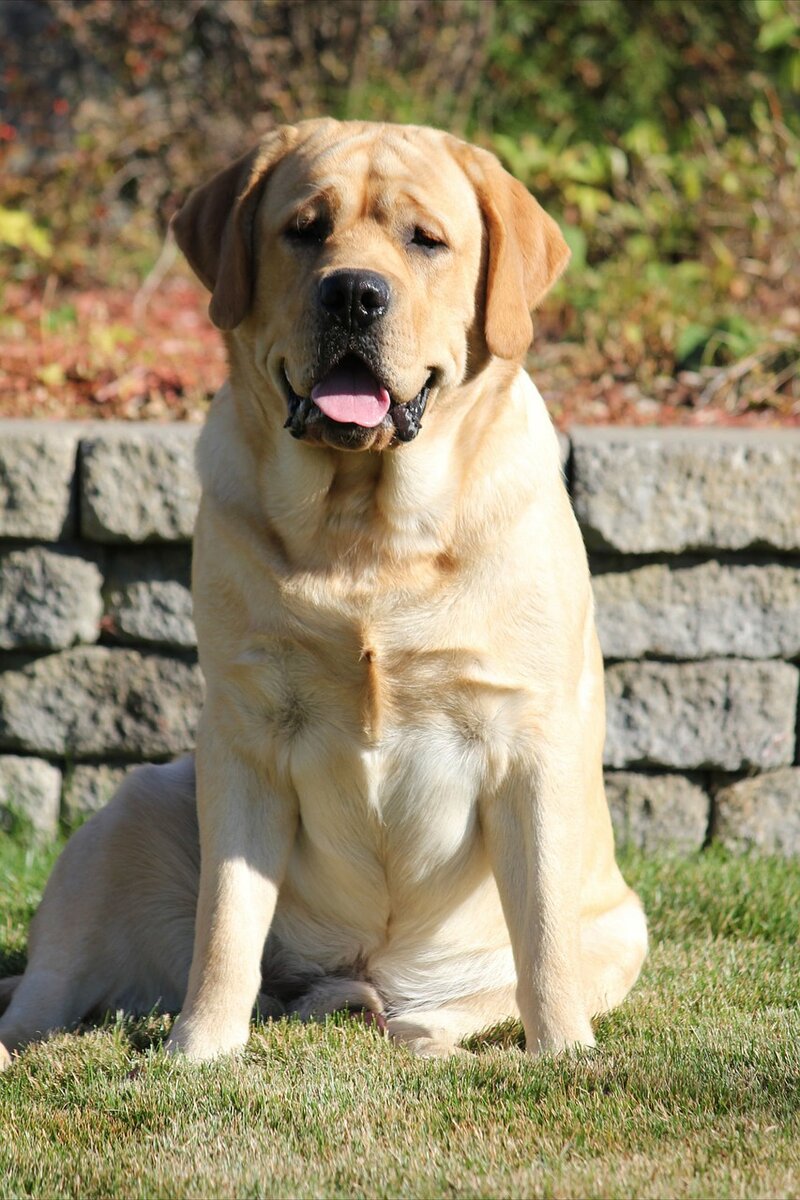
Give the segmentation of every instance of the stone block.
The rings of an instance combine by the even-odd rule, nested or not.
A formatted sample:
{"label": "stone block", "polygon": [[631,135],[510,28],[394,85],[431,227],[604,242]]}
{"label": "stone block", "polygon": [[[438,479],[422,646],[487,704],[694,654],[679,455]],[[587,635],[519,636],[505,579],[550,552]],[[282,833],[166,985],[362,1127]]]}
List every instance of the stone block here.
{"label": "stone block", "polygon": [[69,770],[65,776],[62,791],[62,815],[69,826],[74,827],[106,805],[113,795],[130,768],[106,764],[93,765],[79,764]]}
{"label": "stone block", "polygon": [[54,541],[71,536],[75,527],[74,480],[80,434],[85,427],[78,423],[25,420],[5,420],[0,423],[0,537],[38,539]]}
{"label": "stone block", "polygon": [[191,539],[199,501],[200,489],[194,463],[194,450],[199,431],[196,426],[172,424],[167,426],[110,424],[84,437],[81,442],[80,502],[82,534],[87,538],[106,543],[187,541]]}
{"label": "stone block", "polygon": [[572,487],[575,510],[590,549],[611,549],[626,553],[678,552],[695,549],[737,550],[749,547],[766,547],[784,551],[800,551],[800,430],[678,429],[597,427],[572,429]]}
{"label": "stone block", "polygon": [[102,576],[96,563],[66,549],[33,546],[23,549],[0,551],[0,649],[30,648],[49,649],[67,648],[77,642],[93,642],[97,640],[102,609],[101,590]]}
{"label": "stone block", "polygon": [[107,633],[120,641],[189,648],[197,645],[192,613],[192,603],[190,583],[191,559],[189,548],[119,552],[115,555],[106,582],[104,627]]}
{"label": "stone block", "polygon": [[662,851],[686,854],[702,849],[708,831],[710,803],[709,795],[694,782],[679,774],[645,774],[626,772],[612,772],[605,775],[606,790],[617,846],[632,847],[647,851]]}
{"label": "stone block", "polygon": [[756,767],[764,770],[793,763],[798,689],[798,669],[784,662],[755,662],[714,659],[699,663],[626,662],[612,665],[606,669],[607,722],[605,762],[608,767],[663,767],[684,770],[707,768],[734,771]]}
{"label": "stone block", "polygon": [[713,829],[715,839],[732,851],[755,851],[792,857],[800,857],[800,768],[795,767],[766,773],[740,781],[719,790],[715,795]]}
{"label": "stone block", "polygon": [[711,561],[687,566],[649,565],[594,574],[593,581],[598,629],[604,654],[607,658],[667,657],[681,659],[701,659],[722,656],[742,658],[800,657],[800,567],[772,563],[760,565],[732,565]]}
{"label": "stone block", "polygon": [[74,649],[40,658],[21,668],[7,670],[0,675],[0,748],[73,759],[106,758],[134,761],[146,758],[166,758],[192,747],[201,703],[202,681],[199,666],[180,659],[130,650],[96,646]]}
{"label": "stone block", "polygon": [[15,818],[20,817],[31,826],[35,835],[44,840],[55,838],[58,828],[62,772],[58,768],[43,760],[12,755],[0,755],[0,828],[13,829]]}

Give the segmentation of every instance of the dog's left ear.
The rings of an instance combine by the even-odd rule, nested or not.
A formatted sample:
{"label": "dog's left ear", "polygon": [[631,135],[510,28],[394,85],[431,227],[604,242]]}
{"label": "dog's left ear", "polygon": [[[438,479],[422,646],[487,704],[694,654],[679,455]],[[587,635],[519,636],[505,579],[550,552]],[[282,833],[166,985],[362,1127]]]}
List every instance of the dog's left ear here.
{"label": "dog's left ear", "polygon": [[484,150],[459,142],[457,158],[475,188],[488,234],[488,258],[485,303],[485,341],[491,354],[504,359],[518,359],[524,357],[533,337],[531,314],[566,267],[570,252],[559,226],[542,208],[525,187],[505,170],[495,156]]}
{"label": "dog's left ear", "polygon": [[254,281],[254,255],[253,232],[255,213],[269,173],[295,141],[296,131],[292,126],[283,126],[264,137],[257,146],[204,184],[195,189],[172,220],[171,226],[178,245],[196,274],[212,294],[209,309],[210,318],[221,330],[232,330],[243,320],[250,308]]}

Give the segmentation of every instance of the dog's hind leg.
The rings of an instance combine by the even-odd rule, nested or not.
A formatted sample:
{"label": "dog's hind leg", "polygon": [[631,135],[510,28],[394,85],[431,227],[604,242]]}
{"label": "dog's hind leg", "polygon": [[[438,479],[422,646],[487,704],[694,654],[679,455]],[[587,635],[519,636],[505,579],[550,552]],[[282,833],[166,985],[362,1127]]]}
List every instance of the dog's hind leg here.
{"label": "dog's hind leg", "polygon": [[136,1015],[158,1006],[175,1012],[184,996],[190,961],[197,889],[199,850],[194,800],[194,763],[188,758],[163,766],[141,768],[128,774],[115,798],[73,836],[55,866],[30,931],[28,967],[22,979],[4,983],[11,1001],[0,1022],[0,1068],[8,1065],[10,1052],[55,1030],[73,1027],[95,1010],[120,1008]]}
{"label": "dog's hind leg", "polygon": [[42,902],[33,920],[29,940],[28,966],[22,978],[2,981],[10,1002],[0,1021],[0,1066],[7,1066],[10,1052],[59,1028],[67,1028],[81,1020],[98,997],[87,994],[86,980],[91,978],[91,968],[99,947],[103,908],[91,886],[94,852],[98,839],[95,831],[88,823],[72,839],[56,864],[48,882]]}
{"label": "dog's hind leg", "polygon": [[513,985],[495,991],[464,997],[449,1004],[427,1009],[406,1009],[389,1018],[387,1028],[389,1036],[416,1056],[437,1058],[466,1053],[460,1044],[464,1040],[518,1015]]}
{"label": "dog's hind leg", "polygon": [[39,1039],[56,1030],[71,1028],[78,1024],[92,1006],[93,998],[86,981],[81,981],[72,974],[40,968],[26,972],[15,991],[11,1003],[0,1022],[0,1070],[9,1065],[11,1053],[31,1041]]}
{"label": "dog's hind leg", "polygon": [[593,1017],[609,1011],[622,1002],[638,976],[647,951],[648,939],[646,920],[638,897],[630,890],[618,905],[581,923],[582,972],[588,1013]]}
{"label": "dog's hind leg", "polygon": [[96,828],[104,823],[102,818],[93,825],[88,823],[73,837],[56,864],[48,882],[42,902],[32,922],[29,940],[28,966],[22,978],[2,981],[10,1002],[0,1021],[0,1066],[8,1066],[9,1053],[56,1030],[76,1025],[100,998],[97,989],[92,995],[92,982],[103,971],[102,928],[105,907],[103,891],[96,887],[96,850],[101,841]]}

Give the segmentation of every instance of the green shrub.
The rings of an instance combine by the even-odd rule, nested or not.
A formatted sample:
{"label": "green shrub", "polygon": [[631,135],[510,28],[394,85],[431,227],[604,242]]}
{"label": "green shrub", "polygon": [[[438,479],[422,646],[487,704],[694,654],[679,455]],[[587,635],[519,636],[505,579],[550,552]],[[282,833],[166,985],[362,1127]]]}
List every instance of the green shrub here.
{"label": "green shrub", "polygon": [[[125,5],[99,0],[10,0],[0,7],[0,39],[8,49],[0,86],[0,276],[32,279],[41,272],[45,247],[47,273],[66,283],[136,286],[158,255],[160,234],[190,186],[225,163],[271,125],[321,113],[432,123],[452,129],[491,147],[560,219],[573,249],[573,264],[555,304],[558,336],[586,344],[633,370],[642,382],[686,368],[705,370],[737,362],[783,325],[783,313],[798,308],[796,231],[800,218],[800,0],[377,0],[316,0],[304,3],[224,0],[126,0]],[[782,366],[783,388],[796,397],[797,376]],[[3,217],[26,225],[3,239]]]}

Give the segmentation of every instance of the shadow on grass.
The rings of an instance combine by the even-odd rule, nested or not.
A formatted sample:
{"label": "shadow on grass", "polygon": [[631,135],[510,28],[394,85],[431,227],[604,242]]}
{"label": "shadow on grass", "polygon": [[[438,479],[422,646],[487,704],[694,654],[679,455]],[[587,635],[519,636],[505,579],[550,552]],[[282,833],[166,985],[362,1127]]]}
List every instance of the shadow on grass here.
{"label": "shadow on grass", "polygon": [[175,1014],[168,1014],[155,1009],[145,1016],[136,1017],[120,1012],[108,1012],[81,1023],[76,1032],[80,1033],[98,1029],[116,1032],[129,1046],[134,1053],[143,1053],[160,1050],[168,1036],[174,1022]]}
{"label": "shadow on grass", "polygon": [[466,1050],[477,1054],[494,1049],[511,1049],[515,1048],[524,1049],[525,1041],[523,1029],[520,1021],[510,1018],[476,1034],[464,1040],[462,1044]]}

